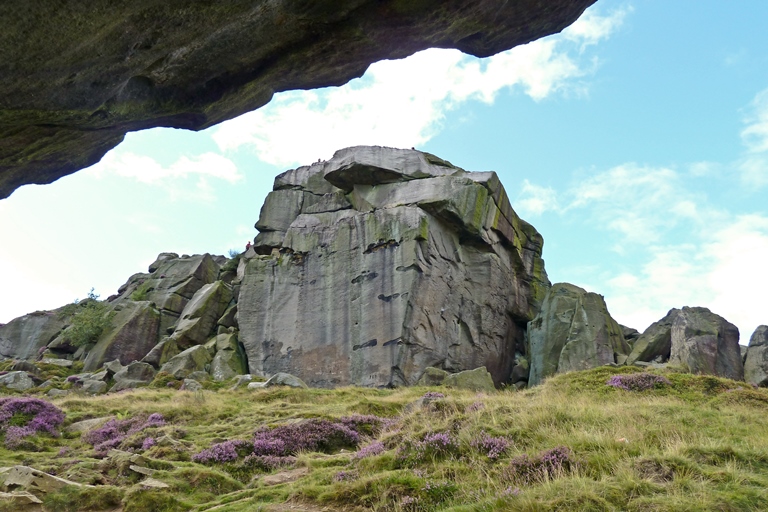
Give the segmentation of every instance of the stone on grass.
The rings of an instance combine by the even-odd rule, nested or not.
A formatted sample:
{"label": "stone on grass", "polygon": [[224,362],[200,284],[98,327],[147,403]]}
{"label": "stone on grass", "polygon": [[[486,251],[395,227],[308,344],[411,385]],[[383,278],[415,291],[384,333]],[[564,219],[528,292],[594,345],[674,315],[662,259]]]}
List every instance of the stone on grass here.
{"label": "stone on grass", "polygon": [[670,356],[672,343],[671,338],[672,324],[680,312],[680,309],[671,309],[664,318],[650,325],[635,341],[632,350],[627,359],[627,364],[631,365],[638,361],[650,362],[660,358],[660,362],[664,362],[668,361]]}
{"label": "stone on grass", "polygon": [[104,394],[107,390],[107,383],[101,380],[88,379],[83,381],[81,388],[83,392],[90,394]]}
{"label": "stone on grass", "polygon": [[438,368],[432,367],[427,367],[417,383],[417,385],[422,386],[438,386],[443,384],[446,378],[449,374],[449,372]]}
{"label": "stone on grass", "polygon": [[264,384],[264,387],[281,386],[286,386],[296,388],[308,388],[307,384],[305,384],[303,380],[291,374],[282,372],[278,372],[267,380]]}
{"label": "stone on grass", "polygon": [[460,372],[447,375],[443,384],[448,387],[468,390],[480,392],[487,392],[496,391],[492,377],[485,367],[480,367],[475,369]]}
{"label": "stone on grass", "polygon": [[244,360],[244,357],[240,350],[227,350],[219,350],[214,357],[210,369],[210,373],[213,379],[218,382],[228,380],[238,375],[247,373],[247,365]]}
{"label": "stone on grass", "polygon": [[252,375],[248,374],[241,375],[233,377],[233,384],[229,390],[234,390],[243,387],[247,386],[252,380]]}
{"label": "stone on grass", "polygon": [[0,376],[0,387],[7,387],[7,388],[19,391],[26,391],[36,386],[32,378],[24,371],[12,371],[8,373]]}
{"label": "stone on grass", "polygon": [[186,377],[191,373],[195,371],[205,370],[206,365],[211,362],[211,357],[207,349],[201,345],[196,345],[186,350],[175,356],[162,366],[160,371],[168,373],[178,379],[182,379]]}
{"label": "stone on grass", "polygon": [[151,365],[143,362],[134,361],[126,366],[114,375],[114,379],[115,383],[109,391],[113,392],[145,386],[149,384],[154,378],[156,371]]}
{"label": "stone on grass", "polygon": [[71,368],[74,364],[73,361],[67,359],[53,358],[43,358],[40,363],[53,365],[67,368]]}
{"label": "stone on grass", "polygon": [[186,378],[188,379],[183,379],[183,383],[180,390],[189,391],[198,391],[203,389],[203,385],[199,382],[195,380]]}

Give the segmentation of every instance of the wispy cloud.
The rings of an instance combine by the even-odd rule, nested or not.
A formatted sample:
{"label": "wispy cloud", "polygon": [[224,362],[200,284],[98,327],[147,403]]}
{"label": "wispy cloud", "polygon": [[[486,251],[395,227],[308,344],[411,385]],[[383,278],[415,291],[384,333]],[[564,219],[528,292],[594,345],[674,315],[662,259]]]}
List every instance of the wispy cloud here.
{"label": "wispy cloud", "polygon": [[250,147],[262,161],[282,166],[304,163],[328,157],[339,147],[368,144],[409,147],[423,144],[440,131],[445,112],[470,101],[492,103],[501,91],[515,88],[538,102],[557,92],[582,87],[576,80],[594,69],[595,60],[583,55],[584,48],[606,38],[619,27],[627,13],[626,8],[604,15],[593,7],[561,34],[518,47],[486,59],[477,59],[453,50],[427,50],[400,61],[384,61],[372,65],[364,77],[342,87],[315,91],[296,91],[279,94],[266,107],[222,124],[213,131],[213,139],[223,151]]}
{"label": "wispy cloud", "polygon": [[747,153],[737,165],[743,183],[750,187],[762,187],[768,184],[768,88],[757,94],[749,106],[748,112],[744,119],[746,125],[741,134],[741,138],[747,149]]}

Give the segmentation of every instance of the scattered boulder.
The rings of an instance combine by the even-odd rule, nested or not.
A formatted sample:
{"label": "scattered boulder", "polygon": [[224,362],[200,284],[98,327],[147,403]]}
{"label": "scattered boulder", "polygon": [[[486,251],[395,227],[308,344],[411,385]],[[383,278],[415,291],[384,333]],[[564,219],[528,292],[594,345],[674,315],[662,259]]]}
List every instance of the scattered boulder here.
{"label": "scattered boulder", "polygon": [[427,367],[418,381],[416,385],[423,386],[438,386],[443,384],[446,378],[450,373],[446,371],[438,368],[431,367]]}
{"label": "scattered boulder", "polygon": [[633,346],[632,350],[627,359],[626,363],[630,365],[639,362],[649,362],[660,359],[660,362],[665,362],[669,360],[671,352],[672,342],[672,326],[680,311],[679,309],[671,309],[664,318],[652,324],[638,337]]}
{"label": "scattered boulder", "polygon": [[636,329],[619,324],[622,331],[622,334],[625,340],[630,346],[634,346],[635,342],[639,338],[641,333]]}
{"label": "scattered boulder", "polygon": [[148,385],[154,378],[156,371],[152,366],[146,363],[137,361],[131,363],[124,367],[114,375],[114,379],[115,383],[109,391],[114,392]]}
{"label": "scattered boulder", "polygon": [[168,373],[179,379],[186,378],[191,372],[203,370],[211,361],[211,357],[207,349],[201,345],[196,345],[186,350],[175,356],[162,366],[160,371]]}
{"label": "scattered boulder", "polygon": [[528,324],[530,371],[528,382],[531,386],[539,384],[548,376],[569,371],[589,369],[611,363],[624,364],[630,348],[624,339],[619,324],[610,316],[603,297],[568,283],[559,283],[552,286],[545,298],[539,315]]}
{"label": "scattered boulder", "polygon": [[0,503],[3,503],[15,510],[25,510],[30,506],[38,505],[44,502],[29,492],[23,491],[15,491],[13,492],[0,492]]}
{"label": "scattered boulder", "polygon": [[91,394],[104,394],[107,390],[107,383],[101,380],[87,379],[82,381],[81,389],[84,393]]}
{"label": "scattered boulder", "polygon": [[68,368],[72,368],[74,363],[72,360],[57,358],[43,358],[40,362],[44,364],[49,364],[62,367]]}
{"label": "scattered boulder", "polygon": [[210,373],[214,381],[220,382],[231,379],[235,376],[247,373],[247,365],[240,350],[234,350],[227,349],[223,350],[219,350],[215,355],[211,363],[210,369]]}
{"label": "scattered boulder", "polygon": [[299,378],[293,375],[283,372],[279,372],[271,377],[265,382],[263,383],[264,387],[281,386],[285,386],[297,388],[308,388],[307,384]]}
{"label": "scattered boulder", "polygon": [[35,383],[26,371],[12,371],[0,376],[0,386],[19,391],[25,391],[35,387]]}
{"label": "scattered boulder", "polygon": [[764,325],[760,325],[751,336],[747,350],[744,366],[744,377],[747,383],[762,387],[768,387],[768,326]]}
{"label": "scattered boulder", "polygon": [[459,389],[463,389],[480,392],[487,392],[496,391],[492,377],[485,367],[480,367],[475,369],[460,372],[447,375],[444,381],[445,386]]}
{"label": "scattered boulder", "polygon": [[192,379],[184,379],[182,385],[180,389],[187,391],[198,391],[203,389],[203,385],[196,380]]}
{"label": "scattered boulder", "polygon": [[109,378],[113,376],[121,370],[123,369],[123,366],[119,359],[115,359],[115,360],[104,363],[103,368],[107,373]]}
{"label": "scattered boulder", "polygon": [[64,479],[27,466],[17,465],[18,466],[0,468],[0,489],[5,491],[14,490],[22,490],[27,491],[38,496],[56,491],[66,486],[70,485],[80,487],[93,487],[87,485],[81,484]]}
{"label": "scattered boulder", "polygon": [[93,418],[79,421],[71,424],[65,430],[72,433],[82,433],[99,427],[114,417],[110,416],[107,416],[105,417]]}
{"label": "scattered boulder", "polygon": [[674,320],[671,331],[671,353],[669,363],[682,366],[692,373],[715,375],[735,380],[744,380],[744,370],[739,345],[739,332],[737,327],[709,310],[701,307],[683,307]]}
{"label": "scattered boulder", "polygon": [[241,375],[233,377],[233,384],[229,390],[234,390],[242,387],[246,387],[250,383],[252,382],[252,375],[248,374]]}
{"label": "scattered boulder", "polygon": [[166,337],[151,350],[141,361],[152,365],[157,368],[161,366],[177,355],[181,352],[177,344],[173,339]]}

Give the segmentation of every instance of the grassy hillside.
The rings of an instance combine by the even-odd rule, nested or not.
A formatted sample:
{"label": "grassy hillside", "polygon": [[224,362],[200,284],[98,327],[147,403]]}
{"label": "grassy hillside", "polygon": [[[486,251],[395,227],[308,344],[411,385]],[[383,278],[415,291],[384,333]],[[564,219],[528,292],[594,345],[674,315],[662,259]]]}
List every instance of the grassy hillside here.
{"label": "grassy hillside", "polygon": [[[305,510],[393,510],[397,511],[562,510],[625,511],[768,510],[768,392],[723,379],[665,371],[656,382],[636,368],[604,368],[558,376],[531,390],[483,394],[440,388],[306,390],[278,388],[256,391],[147,389],[94,397],[72,395],[52,401],[67,415],[58,438],[42,432],[10,443],[8,426],[30,419],[19,414],[5,420],[5,442],[0,449],[0,466],[23,464],[97,487],[80,489],[69,487],[45,497],[46,510],[202,511]],[[127,460],[103,455],[111,446],[141,454],[153,477],[171,487],[157,491],[139,483],[146,477],[129,469]],[[85,434],[66,432],[66,426],[81,420],[110,416],[114,422]],[[648,390],[634,391],[606,384],[617,374],[639,374],[633,382],[653,386]]]}

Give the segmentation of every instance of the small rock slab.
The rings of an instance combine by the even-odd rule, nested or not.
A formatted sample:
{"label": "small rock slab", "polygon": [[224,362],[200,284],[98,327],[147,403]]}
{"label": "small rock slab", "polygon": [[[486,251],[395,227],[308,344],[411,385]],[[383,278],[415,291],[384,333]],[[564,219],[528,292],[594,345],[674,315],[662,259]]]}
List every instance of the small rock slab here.
{"label": "small rock slab", "polygon": [[72,424],[65,428],[66,432],[76,433],[80,432],[80,433],[88,431],[99,427],[105,423],[109,420],[113,418],[112,416],[105,416],[107,417],[102,417],[83,420]]}
{"label": "small rock slab", "polygon": [[309,474],[309,468],[303,467],[266,476],[261,479],[261,482],[266,486],[273,486],[293,482]]}
{"label": "small rock slab", "polygon": [[0,377],[0,385],[8,388],[20,391],[25,391],[36,386],[34,382],[25,371],[13,371],[1,376]]}
{"label": "small rock slab", "polygon": [[44,502],[29,492],[19,491],[21,492],[0,492],[0,503],[9,503],[19,507],[24,507],[28,505],[42,504]]}
{"label": "small rock slab", "polygon": [[159,480],[149,477],[151,478],[147,478],[140,482],[139,486],[140,484],[144,488],[162,489],[166,489],[170,487],[169,485]]}
{"label": "small rock slab", "polygon": [[65,359],[55,358],[44,358],[41,362],[45,364],[49,364],[62,367],[69,368],[73,367],[73,361]]}
{"label": "small rock slab", "polygon": [[464,389],[481,392],[479,391],[490,392],[495,391],[495,388],[492,377],[485,367],[480,367],[475,369],[447,375],[444,381],[444,386],[460,389]]}

